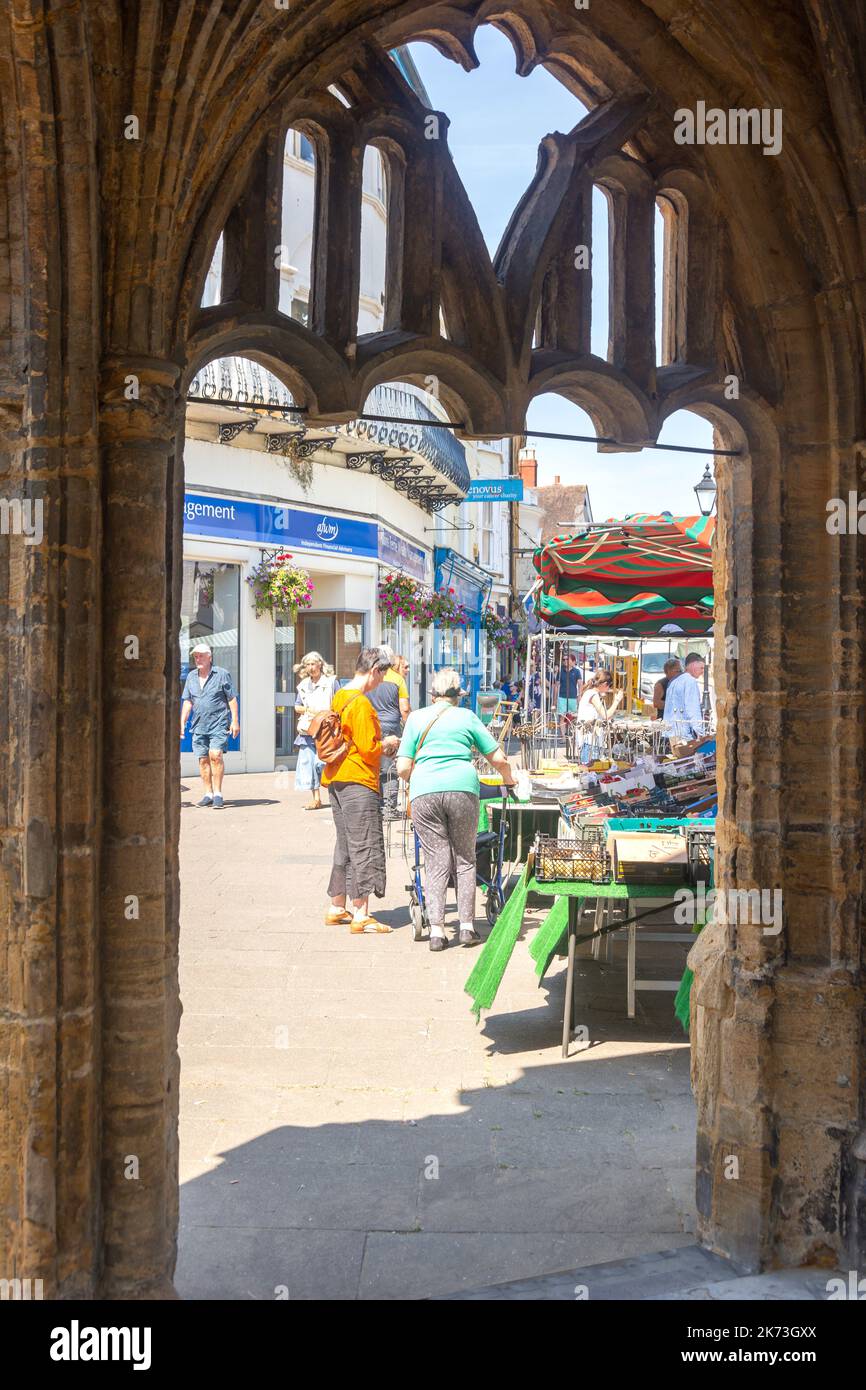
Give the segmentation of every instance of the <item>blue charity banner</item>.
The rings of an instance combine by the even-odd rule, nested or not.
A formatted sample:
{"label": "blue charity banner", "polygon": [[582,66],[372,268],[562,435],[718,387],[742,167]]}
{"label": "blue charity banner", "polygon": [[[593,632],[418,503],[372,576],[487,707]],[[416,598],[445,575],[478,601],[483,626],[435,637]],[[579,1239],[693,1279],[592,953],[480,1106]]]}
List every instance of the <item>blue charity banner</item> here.
{"label": "blue charity banner", "polygon": [[385,527],[379,526],[379,558],[382,564],[393,570],[398,570],[421,581],[426,580],[426,552],[410,543]]}
{"label": "blue charity banner", "polygon": [[360,521],[328,513],[302,511],[296,508],[235,498],[186,493],[184,505],[184,532],[229,540],[243,540],[271,546],[290,547],[295,546],[308,550],[317,550],[375,559],[379,558],[379,528],[375,523]]}
{"label": "blue charity banner", "polygon": [[524,487],[522,477],[505,477],[473,480],[464,501],[469,502],[493,501],[500,502],[519,501],[523,499]]}

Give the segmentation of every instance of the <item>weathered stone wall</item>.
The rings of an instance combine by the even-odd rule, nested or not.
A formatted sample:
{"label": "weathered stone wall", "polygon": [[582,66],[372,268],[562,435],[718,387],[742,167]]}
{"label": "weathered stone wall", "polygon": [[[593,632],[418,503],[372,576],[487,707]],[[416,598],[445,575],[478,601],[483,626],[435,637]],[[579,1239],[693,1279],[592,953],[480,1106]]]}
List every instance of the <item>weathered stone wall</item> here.
{"label": "weathered stone wall", "polygon": [[[331,419],[354,413],[375,381],[434,373],[468,433],[519,432],[530,397],[554,388],[584,406],[603,435],[644,443],[681,406],[703,409],[742,457],[720,469],[719,634],[736,632],[740,652],[722,671],[720,883],[783,889],[786,921],[778,937],[741,926],[715,930],[698,945],[694,1067],[699,1104],[698,1193],[702,1239],[757,1264],[856,1256],[864,1148],[862,855],[864,810],[863,538],[827,536],[825,502],[863,485],[866,166],[862,10],[838,0],[781,0],[769,12],[740,0],[610,0],[581,12],[555,0],[494,7],[525,71],[541,59],[596,109],[578,135],[553,138],[492,267],[442,138],[425,141],[421,113],[382,49],[421,36],[471,66],[473,29],[490,7],[477,0],[332,0],[281,10],[249,0],[197,5],[190,0],[9,0],[0,10],[0,414],[5,494],[45,499],[46,536],[41,546],[2,536],[4,729],[0,911],[4,967],[0,1032],[0,1274],[43,1278],[53,1295],[169,1293],[176,1231],[177,655],[182,389],[202,360],[232,350],[257,356]],[[285,126],[301,120],[320,142],[330,180],[320,208],[312,333],[278,316],[262,237],[279,207],[272,156]],[[389,276],[388,334],[355,344],[358,163],[366,140],[380,139],[405,166],[402,223],[391,228],[401,260]],[[608,188],[617,216],[611,365],[587,354],[586,285],[569,279],[568,261],[595,176]],[[785,141],[777,158],[744,147],[680,147],[673,141],[673,112],[698,103],[780,107]],[[689,223],[682,256],[667,268],[675,319],[665,331],[672,364],[657,370],[652,357],[652,266],[642,228],[660,191]],[[200,290],[217,236],[229,224],[232,301],[199,313]],[[326,93],[336,79],[353,95],[349,112]],[[442,300],[451,341],[435,334]],[[723,1176],[732,1153],[741,1176]]]}

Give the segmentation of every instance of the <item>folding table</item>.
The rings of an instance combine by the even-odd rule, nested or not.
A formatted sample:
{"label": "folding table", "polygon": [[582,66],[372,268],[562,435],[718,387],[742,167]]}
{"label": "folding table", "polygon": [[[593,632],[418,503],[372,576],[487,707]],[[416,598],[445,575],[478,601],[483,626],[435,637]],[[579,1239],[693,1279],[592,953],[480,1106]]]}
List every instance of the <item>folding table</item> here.
{"label": "folding table", "polygon": [[[567,932],[567,967],[562,1039],[562,1056],[567,1058],[570,1039],[576,1021],[574,982],[576,945],[587,941],[597,940],[623,930],[628,932],[627,961],[627,1010],[629,1019],[635,1017],[635,994],[637,990],[678,990],[681,981],[637,979],[636,975],[637,923],[670,908],[678,890],[689,886],[686,882],[664,885],[631,884],[620,882],[602,883],[562,880],[543,882],[533,879],[530,890],[544,896],[568,898],[567,922],[563,924],[552,908],[529,949],[537,964],[536,974],[543,976]],[[693,931],[681,931],[640,932],[641,941],[692,943]],[[595,900],[594,928],[590,933],[578,934],[580,908],[586,900]],[[624,904],[626,917],[603,926],[604,904],[615,899]],[[629,915],[631,899],[657,900],[660,905]]]}

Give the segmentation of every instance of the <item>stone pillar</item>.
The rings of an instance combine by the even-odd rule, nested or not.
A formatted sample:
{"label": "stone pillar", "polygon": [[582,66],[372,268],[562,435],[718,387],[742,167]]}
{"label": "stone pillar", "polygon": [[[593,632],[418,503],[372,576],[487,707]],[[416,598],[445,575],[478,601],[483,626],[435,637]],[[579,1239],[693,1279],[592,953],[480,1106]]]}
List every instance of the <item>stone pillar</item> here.
{"label": "stone pillar", "polygon": [[86,1296],[93,1291],[99,1259],[98,1072],[98,682],[99,507],[94,434],[87,426],[86,392],[67,400],[67,414],[56,408],[37,360],[28,409],[2,408],[3,497],[39,504],[42,540],[13,533],[0,538],[4,620],[0,651],[4,712],[0,953],[3,1004],[0,1039],[0,1277],[42,1282],[44,1296]]}
{"label": "stone pillar", "polygon": [[105,1297],[170,1295],[176,1244],[178,1071],[176,1038],[180,1012],[177,977],[179,786],[179,623],[182,535],[182,414],[178,409],[178,370],[173,364],[131,357],[104,364],[100,419],[103,474],[103,841],[101,873],[102,1115],[102,1185],[104,1260],[100,1293]]}
{"label": "stone pillar", "polygon": [[[716,687],[719,692],[720,766],[717,879],[722,889],[779,891],[781,921],[758,920],[742,898],[735,913],[702,932],[689,958],[696,977],[692,1000],[692,1071],[698,1105],[697,1200],[699,1236],[705,1244],[756,1269],[820,1263],[856,1267],[858,1242],[863,1240],[860,1118],[863,1090],[862,1039],[864,1004],[860,902],[863,807],[862,758],[839,759],[839,750],[862,745],[863,653],[859,595],[846,590],[862,569],[862,541],[857,535],[834,537],[826,533],[826,502],[855,475],[853,451],[826,437],[818,369],[795,309],[779,329],[798,375],[774,421],[748,431],[743,459],[720,461],[716,589]],[[846,399],[840,361],[838,412]]]}

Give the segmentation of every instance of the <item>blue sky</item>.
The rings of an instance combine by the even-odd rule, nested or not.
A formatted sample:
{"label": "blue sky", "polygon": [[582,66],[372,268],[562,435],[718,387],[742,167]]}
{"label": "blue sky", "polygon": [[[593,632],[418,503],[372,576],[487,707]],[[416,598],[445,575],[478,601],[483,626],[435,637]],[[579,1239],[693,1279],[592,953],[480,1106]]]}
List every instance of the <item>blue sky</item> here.
{"label": "blue sky", "polygon": [[[506,37],[488,25],[477,31],[476,48],[481,67],[469,74],[426,44],[411,44],[411,52],[434,107],[450,116],[449,147],[493,255],[513,209],[535,173],[539,141],[548,133],[570,131],[586,112],[584,106],[542,67],[523,79],[516,75],[514,53]],[[635,512],[669,510],[677,515],[697,512],[693,488],[702,475],[706,456],[645,451],[639,454],[599,454],[593,445],[530,439],[539,457],[539,482],[588,483],[594,518],[603,519]],[[598,355],[607,355],[607,217],[604,196],[597,192],[593,209],[593,269],[592,348]],[[596,433],[588,416],[576,406],[553,394],[535,399],[528,414],[528,428],[588,435]],[[660,442],[712,447],[712,427],[691,412],[680,412],[665,423]],[[660,304],[660,238],[657,234],[657,300]]]}

